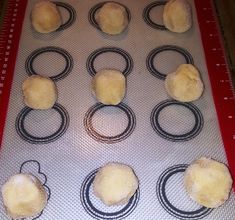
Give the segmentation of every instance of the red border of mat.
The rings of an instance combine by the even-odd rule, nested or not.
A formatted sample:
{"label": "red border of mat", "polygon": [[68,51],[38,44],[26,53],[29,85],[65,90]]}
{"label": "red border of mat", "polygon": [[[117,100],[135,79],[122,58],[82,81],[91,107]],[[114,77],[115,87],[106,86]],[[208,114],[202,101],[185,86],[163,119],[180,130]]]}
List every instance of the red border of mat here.
{"label": "red border of mat", "polygon": [[3,134],[6,121],[9,101],[10,94],[12,82],[14,74],[16,60],[22,28],[25,12],[28,0],[8,0],[7,4],[5,8],[5,12],[1,29],[0,34],[0,47],[1,51],[0,58],[0,82],[3,86],[2,89],[2,93],[0,93],[0,147],[2,142]]}
{"label": "red border of mat", "polygon": [[[223,141],[225,150],[227,157],[231,173],[235,179],[235,97],[232,82],[228,68],[228,65],[226,60],[224,47],[222,42],[220,30],[217,19],[216,15],[216,11],[213,2],[210,0],[207,1],[203,0],[195,0],[195,4],[197,12],[198,21],[200,29],[201,35],[207,66],[208,72],[210,79],[214,101],[217,113],[218,120]],[[235,183],[234,185],[234,191],[235,189]]]}

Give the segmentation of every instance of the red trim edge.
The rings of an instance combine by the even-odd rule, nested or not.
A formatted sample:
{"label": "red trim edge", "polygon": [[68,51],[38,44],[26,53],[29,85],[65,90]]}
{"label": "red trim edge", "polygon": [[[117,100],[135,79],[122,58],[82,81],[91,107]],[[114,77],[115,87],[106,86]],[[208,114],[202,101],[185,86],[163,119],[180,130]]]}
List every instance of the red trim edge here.
{"label": "red trim edge", "polygon": [[[225,52],[219,27],[214,6],[213,1],[209,0],[194,0],[197,12],[197,16],[199,24],[204,51],[209,75],[211,84],[212,92],[216,110],[221,133],[224,146],[227,157],[228,163],[233,179],[235,179],[235,97],[230,74],[225,56]],[[235,183],[234,185],[234,191],[235,189]]]}
{"label": "red trim edge", "polygon": [[27,4],[28,0],[8,0],[7,4],[5,8],[5,13],[0,33],[0,50],[1,48],[0,57],[0,147],[2,142],[4,129],[6,121],[7,114],[10,94],[12,82],[14,74],[16,60],[22,28],[24,18]]}

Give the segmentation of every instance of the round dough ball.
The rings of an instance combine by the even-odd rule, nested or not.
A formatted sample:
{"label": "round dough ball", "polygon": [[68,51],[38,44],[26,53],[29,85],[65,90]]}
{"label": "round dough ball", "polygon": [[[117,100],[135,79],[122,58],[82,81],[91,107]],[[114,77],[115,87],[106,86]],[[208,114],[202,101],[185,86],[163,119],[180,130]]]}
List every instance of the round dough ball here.
{"label": "round dough ball", "polygon": [[24,103],[29,107],[33,109],[48,109],[52,107],[55,103],[57,99],[57,91],[55,83],[49,78],[40,76],[38,75],[33,75],[29,77],[23,82],[23,83],[22,87],[24,99]]}
{"label": "round dough ball", "polygon": [[55,4],[48,0],[42,0],[38,2],[34,5],[34,6],[31,13],[31,21],[34,28],[37,32],[44,33],[49,33],[54,31],[59,28],[62,23],[62,21],[60,13],[56,5],[57,4]]}
{"label": "round dough ball", "polygon": [[135,193],[138,187],[138,180],[132,169],[128,166],[123,164],[117,163],[109,163],[104,166],[100,168],[95,177],[93,185],[94,194],[99,198],[100,198],[103,203],[108,206],[115,205],[119,205],[127,203],[129,200]]}
{"label": "round dough ball", "polygon": [[121,5],[117,3],[112,2],[108,2],[103,5],[97,13],[96,16],[96,20],[98,24],[102,31],[108,34],[113,35],[119,34],[124,31],[124,30],[128,25],[129,21],[128,20],[128,15],[126,9]]}
{"label": "round dough ball", "polygon": [[189,102],[197,100],[202,94],[204,89],[204,86],[199,73],[198,71],[193,65],[189,64],[183,64],[179,66],[175,72],[168,74],[165,80],[165,87],[168,94],[170,96],[174,99],[183,102]]}
{"label": "round dough ball", "polygon": [[125,96],[126,88],[126,81],[125,77],[120,71],[109,69],[105,69],[96,73],[92,80],[92,90],[98,101],[106,105],[116,105],[120,103],[124,97]]}
{"label": "round dough ball", "polygon": [[191,28],[192,24],[192,17],[191,6],[188,2],[187,0],[171,0],[164,6],[163,17],[163,22],[166,28],[173,32],[181,33],[185,32]]}
{"label": "round dough ball", "polygon": [[30,174],[17,174],[11,177],[10,177],[8,181],[2,186],[2,196],[4,205],[7,213],[11,218],[16,219],[26,218],[34,216],[38,214],[43,210],[47,203],[47,194],[44,188],[38,179],[34,176]]}
{"label": "round dough ball", "polygon": [[209,158],[203,157],[194,161],[186,170],[184,180],[185,188],[190,197],[199,204],[209,208],[215,208],[223,204],[229,197],[232,185],[232,179],[229,171],[226,165]]}

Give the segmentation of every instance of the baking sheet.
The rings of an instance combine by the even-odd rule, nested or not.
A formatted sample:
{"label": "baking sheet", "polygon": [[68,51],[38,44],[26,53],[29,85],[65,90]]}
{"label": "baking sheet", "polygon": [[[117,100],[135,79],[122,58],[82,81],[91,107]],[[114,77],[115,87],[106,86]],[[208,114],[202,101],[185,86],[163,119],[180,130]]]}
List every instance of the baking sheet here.
{"label": "baking sheet", "polygon": [[[143,17],[144,8],[154,1],[118,1],[129,9],[131,16],[130,24],[125,32],[118,36],[110,36],[100,32],[91,23],[89,15],[91,9],[102,1],[84,1],[68,0],[62,2],[69,4],[74,20],[71,25],[56,33],[43,35],[33,31],[29,20],[31,8],[36,1],[29,1],[27,7],[20,44],[11,94],[9,109],[0,158],[1,164],[0,170],[2,177],[0,181],[1,186],[9,176],[19,172],[31,172],[41,179],[50,195],[49,203],[38,219],[122,219],[187,219],[233,219],[234,213],[234,193],[224,205],[214,210],[203,209],[188,198],[184,191],[182,183],[184,170],[189,163],[202,156],[211,157],[219,161],[227,163],[217,121],[197,20],[193,1],[189,1],[193,8],[194,24],[191,30],[183,34],[177,34],[153,28],[146,23]],[[185,59],[174,48],[181,48],[189,53],[200,72],[205,86],[205,90],[202,97],[188,106],[179,105],[169,100],[164,87],[164,81],[150,73],[146,60],[151,51],[170,45],[170,49],[153,58],[153,64],[159,71],[166,73],[175,69]],[[134,169],[140,183],[138,192],[128,206],[106,207],[97,199],[93,195],[92,190],[89,186],[97,168],[111,161],[116,161],[130,165]],[[46,111],[32,111],[22,114],[22,109],[26,110],[22,101],[21,84],[31,70],[26,64],[29,59],[39,51],[39,55],[33,60],[33,68],[37,73],[53,76],[63,71],[65,66],[69,69],[64,76],[56,80],[59,95],[58,102],[58,108]],[[120,108],[116,107],[103,107],[99,105],[92,95],[90,87],[92,76],[89,72],[89,57],[100,52],[94,62],[94,69],[111,68],[123,70],[127,67],[130,70],[127,75],[127,93]],[[25,128],[32,136],[44,137],[55,133],[62,123],[65,130],[51,140],[37,141],[41,138],[25,139],[18,134],[23,131],[18,119],[26,114],[24,122]],[[159,113],[159,124],[173,136],[173,141],[166,135],[159,135],[153,122],[160,105],[165,107]],[[192,129],[197,124],[197,134],[186,140],[177,141],[174,137]],[[69,16],[68,12],[64,7],[60,6],[64,21],[68,20]],[[6,215],[1,200],[0,211],[2,219],[9,219]],[[95,112],[92,118],[93,129],[88,126],[90,121],[89,113]],[[122,133],[127,128],[122,137],[110,138],[105,138]],[[155,12],[161,12],[161,7],[152,9],[150,16]],[[68,53],[67,64],[58,51],[64,55]],[[98,137],[94,130],[103,134],[104,138]],[[162,196],[166,191],[166,198]],[[129,60],[127,66],[125,59]],[[166,180],[166,185],[161,185]],[[120,54],[125,54],[123,58]],[[161,20],[160,16],[157,21]]]}

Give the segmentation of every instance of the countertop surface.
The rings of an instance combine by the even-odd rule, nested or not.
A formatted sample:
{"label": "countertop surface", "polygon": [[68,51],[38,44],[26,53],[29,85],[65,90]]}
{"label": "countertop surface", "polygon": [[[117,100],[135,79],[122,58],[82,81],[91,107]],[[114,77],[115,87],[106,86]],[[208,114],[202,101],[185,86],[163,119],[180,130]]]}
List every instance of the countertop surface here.
{"label": "countertop surface", "polygon": [[223,35],[224,43],[226,50],[229,64],[233,81],[233,85],[235,85],[235,16],[234,12],[235,8],[235,1],[233,0],[222,1],[218,0],[214,0],[216,7],[217,13],[219,20],[221,31]]}

